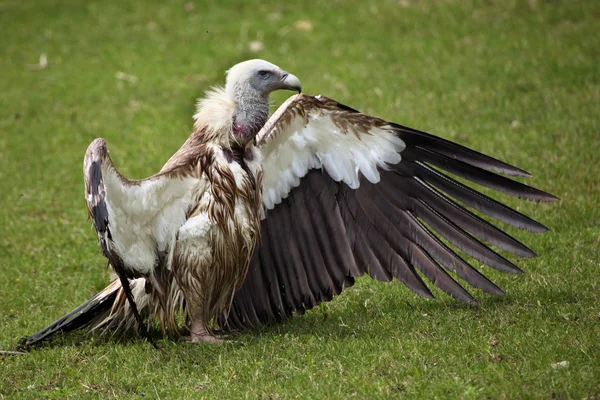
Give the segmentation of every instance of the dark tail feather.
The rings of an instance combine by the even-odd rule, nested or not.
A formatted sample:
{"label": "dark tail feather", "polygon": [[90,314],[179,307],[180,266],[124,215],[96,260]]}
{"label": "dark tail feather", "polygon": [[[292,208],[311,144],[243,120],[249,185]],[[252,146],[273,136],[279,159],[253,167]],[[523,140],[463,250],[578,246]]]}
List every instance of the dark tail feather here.
{"label": "dark tail feather", "polygon": [[113,307],[121,289],[120,281],[115,280],[102,291],[64,316],[43,329],[29,336],[23,337],[20,341],[18,347],[20,349],[34,346],[49,339],[56,334],[60,332],[64,333],[78,330],[86,327],[99,320],[101,316],[108,315]]}

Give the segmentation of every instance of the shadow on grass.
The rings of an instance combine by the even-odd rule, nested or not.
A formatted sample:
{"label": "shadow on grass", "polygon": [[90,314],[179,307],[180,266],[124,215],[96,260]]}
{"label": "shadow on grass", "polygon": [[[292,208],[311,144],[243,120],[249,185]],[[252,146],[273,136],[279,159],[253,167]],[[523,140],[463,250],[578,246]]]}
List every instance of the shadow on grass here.
{"label": "shadow on grass", "polygon": [[[580,301],[581,293],[575,293],[555,288],[541,288],[529,297],[519,297],[508,295],[504,297],[480,296],[480,306],[472,306],[447,298],[432,300],[418,299],[400,299],[390,302],[382,302],[369,308],[357,303],[341,309],[328,303],[324,303],[302,315],[297,315],[273,324],[243,331],[217,331],[216,334],[227,340],[223,346],[199,344],[188,344],[179,337],[173,335],[164,337],[157,328],[149,331],[149,340],[142,339],[136,333],[130,332],[119,334],[80,331],[57,335],[48,341],[27,348],[26,352],[34,352],[43,349],[61,347],[80,347],[91,342],[100,346],[113,345],[126,347],[137,346],[145,342],[150,349],[152,340],[160,347],[165,347],[172,350],[173,346],[209,348],[225,348],[238,347],[265,339],[273,340],[278,337],[289,336],[297,338],[309,335],[325,336],[335,340],[354,339],[366,339],[372,335],[370,326],[380,323],[395,323],[400,317],[403,323],[398,323],[398,331],[411,331],[419,328],[423,316],[442,318],[450,313],[459,316],[469,315],[476,319],[498,312],[506,312],[515,307],[528,309],[532,307],[550,307],[557,304],[574,304]],[[182,328],[181,337],[190,334]]]}

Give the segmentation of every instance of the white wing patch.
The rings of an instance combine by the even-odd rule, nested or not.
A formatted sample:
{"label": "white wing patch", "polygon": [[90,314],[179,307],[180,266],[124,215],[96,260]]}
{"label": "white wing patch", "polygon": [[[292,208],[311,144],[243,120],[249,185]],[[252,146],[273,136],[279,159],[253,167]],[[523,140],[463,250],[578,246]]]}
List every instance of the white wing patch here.
{"label": "white wing patch", "polygon": [[204,182],[196,178],[172,179],[161,179],[142,181],[137,185],[124,185],[116,174],[109,168],[103,167],[103,175],[109,219],[109,226],[112,238],[110,245],[123,262],[141,274],[149,274],[156,264],[156,253],[168,250],[177,231],[185,222],[187,209],[202,189]]}
{"label": "white wing patch", "polygon": [[[342,182],[355,189],[360,185],[359,172],[372,183],[378,183],[380,178],[378,168],[388,169],[388,164],[395,164],[401,161],[400,153],[405,147],[405,143],[395,135],[391,126],[372,127],[366,131],[361,131],[359,127],[348,124],[341,128],[331,116],[336,113],[335,118],[343,118],[344,111],[334,111],[313,108],[309,111],[306,120],[301,114],[293,118],[287,127],[279,131],[280,125],[274,126],[265,142],[260,148],[263,155],[263,204],[267,209],[271,209],[287,197],[291,189],[300,184],[300,179],[311,169],[323,168],[335,181]],[[281,117],[282,113],[280,108],[273,116]],[[290,103],[286,102],[281,107],[286,107]]]}

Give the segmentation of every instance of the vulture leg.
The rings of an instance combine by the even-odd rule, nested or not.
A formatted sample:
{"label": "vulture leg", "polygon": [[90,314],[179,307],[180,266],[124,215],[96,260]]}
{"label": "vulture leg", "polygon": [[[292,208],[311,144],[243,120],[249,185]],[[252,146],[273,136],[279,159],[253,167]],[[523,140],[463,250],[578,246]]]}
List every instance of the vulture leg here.
{"label": "vulture leg", "polygon": [[[222,275],[222,270],[214,261],[212,248],[214,244],[213,239],[210,233],[212,224],[206,215],[201,214],[192,217],[179,229],[174,250],[171,264],[173,275],[185,298],[187,323],[191,335],[184,338],[187,342],[196,343],[220,343],[223,341],[215,336],[209,327],[211,321],[220,310],[221,303]],[[232,298],[230,294],[228,301]]]}
{"label": "vulture leg", "polygon": [[177,257],[177,253],[182,254],[177,250],[172,265],[175,278],[185,298],[187,318],[190,335],[184,338],[185,341],[192,343],[198,343],[202,342],[211,343],[221,343],[222,340],[213,335],[209,327],[211,316],[210,308],[214,295],[211,289],[211,278],[215,271],[211,264],[205,260],[198,262],[198,258],[194,257],[190,259],[186,259],[181,257]]}
{"label": "vulture leg", "polygon": [[207,326],[203,315],[200,315],[203,313],[198,313],[195,315],[190,314],[191,321],[190,328],[190,335],[184,338],[187,342],[194,343],[213,343],[218,344],[223,343],[223,340],[213,335]]}
{"label": "vulture leg", "polygon": [[191,334],[183,339],[191,343],[221,343],[222,341],[211,332],[209,325],[211,317],[209,311],[208,312],[211,301],[210,278],[210,268],[205,268],[206,264],[198,263],[190,270],[186,268],[181,268],[180,264],[174,262],[173,267],[175,277],[185,297],[188,322],[188,326]]}

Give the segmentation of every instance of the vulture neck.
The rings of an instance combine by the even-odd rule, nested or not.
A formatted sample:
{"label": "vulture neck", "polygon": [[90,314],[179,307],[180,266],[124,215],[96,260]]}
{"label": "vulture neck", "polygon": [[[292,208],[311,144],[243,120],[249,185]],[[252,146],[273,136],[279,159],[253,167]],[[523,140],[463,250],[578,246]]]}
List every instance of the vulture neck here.
{"label": "vulture neck", "polygon": [[268,120],[269,114],[269,96],[247,87],[236,87],[233,94],[233,100],[235,105],[233,133],[241,144],[246,144],[253,140],[256,135]]}

